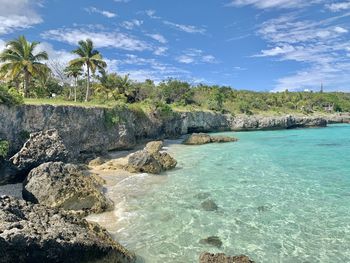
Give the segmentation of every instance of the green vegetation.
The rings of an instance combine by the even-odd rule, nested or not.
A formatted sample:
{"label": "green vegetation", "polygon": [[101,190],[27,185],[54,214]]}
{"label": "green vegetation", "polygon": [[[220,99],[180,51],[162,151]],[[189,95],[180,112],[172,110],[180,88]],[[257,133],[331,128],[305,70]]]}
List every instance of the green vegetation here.
{"label": "green vegetation", "polygon": [[0,140],[0,157],[6,158],[5,157],[7,156],[9,149],[9,142],[5,140]]}
{"label": "green vegetation", "polygon": [[322,92],[290,92],[286,91],[277,93],[236,90],[230,87],[213,85],[192,85],[187,82],[173,79],[169,79],[158,83],[148,80],[141,82],[132,81],[128,75],[121,76],[114,72],[105,72],[106,64],[98,50],[94,49],[92,40],[80,41],[76,50],[71,52],[78,56],[66,65],[52,64],[48,67],[38,61],[47,59],[47,54],[43,52],[32,54],[37,42],[29,43],[23,36],[17,39],[8,42],[5,50],[0,56],[2,62],[0,78],[0,103],[11,105],[23,103],[22,94],[25,96],[24,103],[31,104],[41,104],[68,105],[90,107],[104,107],[112,110],[106,117],[106,123],[118,123],[122,121],[114,118],[115,114],[113,112],[121,107],[130,109],[138,116],[142,116],[147,112],[152,112],[164,118],[168,118],[174,116],[174,110],[179,111],[210,110],[224,113],[239,114],[266,114],[301,113],[306,114],[328,112],[350,112],[350,94],[339,92],[326,93]]}

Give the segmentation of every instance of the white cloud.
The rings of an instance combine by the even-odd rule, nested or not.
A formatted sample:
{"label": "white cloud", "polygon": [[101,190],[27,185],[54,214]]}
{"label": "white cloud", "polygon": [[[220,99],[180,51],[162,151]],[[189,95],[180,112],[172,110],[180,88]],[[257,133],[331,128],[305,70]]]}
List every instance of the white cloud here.
{"label": "white cloud", "polygon": [[0,40],[0,53],[4,50],[6,46],[6,42],[1,39]]}
{"label": "white cloud", "polygon": [[35,51],[37,52],[40,51],[45,51],[48,53],[49,59],[50,61],[54,61],[58,62],[63,65],[67,65],[69,61],[75,58],[76,58],[76,56],[70,52],[63,49],[59,50],[54,49],[54,48],[50,43],[46,42],[41,42],[37,47]]}
{"label": "white cloud", "polygon": [[298,8],[302,7],[321,2],[323,0],[316,0],[312,1],[312,0],[308,1],[302,0],[233,0],[227,5],[230,6],[245,6],[250,5],[260,9],[279,8],[285,8],[283,9],[292,8]]}
{"label": "white cloud", "polygon": [[29,28],[35,25],[44,22],[40,15],[36,12],[35,8],[38,2],[33,0],[1,0],[0,17],[0,35],[10,33],[14,31]]}
{"label": "white cloud", "polygon": [[189,64],[208,63],[217,63],[217,62],[216,58],[212,55],[204,54],[205,53],[201,50],[197,49],[189,49],[185,51],[184,50],[183,54],[177,57],[176,60],[181,63],[185,64]]}
{"label": "white cloud", "polygon": [[350,50],[350,44],[347,37],[348,29],[342,26],[337,24],[338,19],[349,16],[350,14],[333,17],[323,20],[314,21],[310,20],[300,20],[294,15],[285,15],[281,17],[269,20],[262,25],[258,32],[259,35],[268,42],[271,48],[263,50],[254,57],[275,57],[281,60],[285,60],[302,62],[300,70],[289,76],[278,79],[274,91],[279,91],[287,89],[292,90],[302,90],[306,88],[312,90],[318,90],[321,81],[328,85],[330,89],[341,89],[346,87],[340,86],[350,82],[350,69],[346,67],[350,65],[350,60],[347,56]]}
{"label": "white cloud", "polygon": [[118,32],[106,31],[94,31],[93,29],[77,28],[61,28],[47,31],[41,34],[43,38],[55,40],[67,43],[72,45],[76,45],[81,40],[92,39],[94,43],[97,48],[114,48],[132,51],[141,51],[148,50],[152,49],[150,45],[145,42],[138,39],[130,35]]}
{"label": "white cloud", "polygon": [[143,81],[147,79],[151,79],[157,82],[170,78],[179,78],[183,79],[186,78],[190,78],[190,72],[156,60],[156,59],[143,58],[132,54],[127,54],[124,59],[119,59],[118,62],[119,67],[118,70],[118,74],[123,74],[121,75],[129,74],[131,79],[139,81]]}
{"label": "white cloud", "polygon": [[166,38],[162,35],[160,34],[150,34],[146,35],[148,36],[162,44],[166,44],[167,42]]}
{"label": "white cloud", "polygon": [[191,25],[187,25],[174,23],[169,21],[163,21],[164,24],[172,27],[178,30],[188,33],[196,33],[203,34],[207,31],[205,30],[207,29],[198,27]]}
{"label": "white cloud", "polygon": [[122,22],[121,25],[123,27],[129,30],[131,30],[135,28],[136,27],[140,27],[143,23],[143,21],[142,20],[132,19],[134,20],[126,21]]}
{"label": "white cloud", "polygon": [[108,18],[112,18],[117,16],[117,14],[113,12],[105,10],[102,10],[95,7],[89,7],[84,9],[91,14],[91,13],[95,13],[100,14]]}
{"label": "white cloud", "polygon": [[154,51],[153,53],[158,56],[160,56],[165,55],[165,54],[168,49],[167,47],[157,47]]}
{"label": "white cloud", "polygon": [[326,7],[330,10],[334,12],[343,11],[341,10],[346,10],[350,9],[350,1],[344,1],[346,2],[341,2],[337,3],[327,4]]}

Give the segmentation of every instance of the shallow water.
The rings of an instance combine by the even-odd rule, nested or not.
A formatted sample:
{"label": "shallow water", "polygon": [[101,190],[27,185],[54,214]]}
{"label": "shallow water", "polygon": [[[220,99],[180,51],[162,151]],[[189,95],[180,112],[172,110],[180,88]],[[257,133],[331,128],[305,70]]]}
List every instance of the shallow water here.
{"label": "shallow water", "polygon": [[[116,239],[150,263],[198,262],[199,254],[204,251],[217,252],[224,252],[231,255],[244,254],[248,255],[257,262],[350,262],[350,125],[333,125],[327,128],[237,133],[226,133],[226,135],[239,137],[240,141],[236,143],[216,144],[197,146],[172,145],[169,150],[179,162],[178,168],[162,176],[139,175],[130,177],[120,182],[111,183],[107,190],[108,195],[116,201],[116,211],[92,218],[105,225]],[[198,241],[209,236],[219,236],[223,243],[221,248],[202,244]],[[211,198],[219,207],[216,212],[201,210],[201,202]]]}

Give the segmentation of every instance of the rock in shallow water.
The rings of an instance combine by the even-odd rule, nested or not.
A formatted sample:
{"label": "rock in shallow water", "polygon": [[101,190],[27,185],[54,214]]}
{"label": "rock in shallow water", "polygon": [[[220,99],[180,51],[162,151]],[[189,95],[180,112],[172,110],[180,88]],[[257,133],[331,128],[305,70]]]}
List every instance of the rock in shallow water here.
{"label": "rock in shallow water", "polygon": [[54,209],[41,205],[37,205],[27,202],[9,197],[0,197],[0,262],[3,263],[53,262],[51,263],[66,262],[95,262],[130,263],[135,262],[135,255],[113,240],[107,232],[107,231],[96,224],[90,223],[84,219],[78,218],[62,210]]}
{"label": "rock in shallow water", "polygon": [[222,246],[222,242],[219,237],[215,236],[210,236],[210,237],[203,239],[200,240],[199,243],[202,244],[214,246],[220,248]]}
{"label": "rock in shallow water", "polygon": [[237,141],[237,139],[232,137],[224,136],[212,136],[208,134],[202,133],[193,133],[193,134],[187,137],[187,139],[185,139],[184,144],[189,145],[199,145],[211,143],[216,143],[233,142]]}
{"label": "rock in shallow water", "polygon": [[209,199],[210,200],[207,200],[201,203],[201,206],[203,210],[208,211],[214,211],[218,210],[218,206],[217,205],[213,200]]}
{"label": "rock in shallow water", "polygon": [[49,130],[47,131],[39,132],[31,134],[29,139],[18,153],[13,156],[10,160],[22,173],[28,173],[32,169],[42,164],[47,162],[60,161],[67,162],[71,157],[62,140],[57,131],[58,130]]}
{"label": "rock in shallow water", "polygon": [[217,254],[206,253],[208,252],[200,254],[199,263],[254,263],[254,261],[250,260],[247,256],[243,255],[235,256],[226,256],[225,254],[221,253]]}
{"label": "rock in shallow water", "polygon": [[157,142],[152,142],[148,143],[144,149],[136,152],[128,156],[128,163],[125,168],[127,170],[130,172],[144,172],[154,174],[160,174],[161,172],[175,168],[178,162],[173,158],[166,152],[160,152],[164,144],[160,141],[155,141]]}
{"label": "rock in shallow water", "polygon": [[112,206],[112,202],[103,195],[100,190],[101,186],[101,180],[95,179],[94,176],[84,173],[78,165],[69,164],[65,164],[61,162],[50,162],[41,165],[31,171],[23,184],[23,197],[25,200],[46,205],[52,207],[62,208],[66,210],[84,211],[86,213],[96,213],[105,211]]}

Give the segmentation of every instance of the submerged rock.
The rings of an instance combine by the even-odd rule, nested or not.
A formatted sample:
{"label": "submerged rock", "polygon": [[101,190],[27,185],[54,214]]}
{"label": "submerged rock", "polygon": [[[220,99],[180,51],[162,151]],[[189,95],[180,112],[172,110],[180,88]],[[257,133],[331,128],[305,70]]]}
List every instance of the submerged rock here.
{"label": "submerged rock", "polygon": [[201,192],[197,194],[196,193],[195,198],[202,200],[207,198],[210,197],[210,193],[206,192]]}
{"label": "submerged rock", "polygon": [[70,159],[70,155],[59,135],[57,130],[49,130],[30,134],[30,137],[19,152],[13,156],[10,160],[23,173],[28,173],[32,169],[40,165],[47,162],[59,161],[66,162]]}
{"label": "submerged rock", "polygon": [[103,195],[100,190],[102,184],[101,179],[97,180],[94,176],[85,174],[78,165],[69,164],[65,164],[61,162],[50,162],[41,165],[31,171],[23,184],[23,197],[25,200],[46,205],[50,207],[61,208],[68,210],[83,211],[86,213],[96,213],[105,211],[112,206],[112,202]]}
{"label": "submerged rock", "polygon": [[250,260],[247,256],[243,255],[235,256],[227,256],[223,253],[216,254],[212,254],[207,252],[201,254],[199,259],[199,263],[254,263],[254,261]]}
{"label": "submerged rock", "polygon": [[20,183],[24,180],[24,176],[19,173],[19,171],[16,166],[15,166],[10,162],[0,157],[0,185],[2,185]]}
{"label": "submerged rock", "polygon": [[184,144],[189,145],[199,145],[211,143],[216,143],[233,142],[237,141],[237,139],[232,137],[224,136],[212,136],[208,134],[202,133],[193,133],[192,135],[188,136],[186,140],[185,139]]}
{"label": "submerged rock", "polygon": [[198,242],[201,244],[209,245],[214,246],[220,248],[222,246],[222,242],[219,237],[215,236],[211,236],[204,239],[202,239]]}
{"label": "submerged rock", "polygon": [[166,152],[160,152],[164,144],[160,141],[155,141],[157,142],[152,142],[148,143],[144,149],[131,154],[127,158],[128,160],[125,169],[131,172],[144,172],[154,174],[160,174],[161,172],[175,168],[178,162]]}
{"label": "submerged rock", "polygon": [[218,210],[218,206],[217,205],[213,200],[209,199],[210,200],[207,200],[201,203],[201,206],[203,210],[208,211],[214,211]]}
{"label": "submerged rock", "polygon": [[4,263],[53,262],[51,263],[66,262],[100,262],[129,263],[135,262],[135,255],[119,244],[112,239],[106,230],[96,224],[90,223],[86,221],[62,210],[54,209],[5,196],[0,198],[0,262]]}

